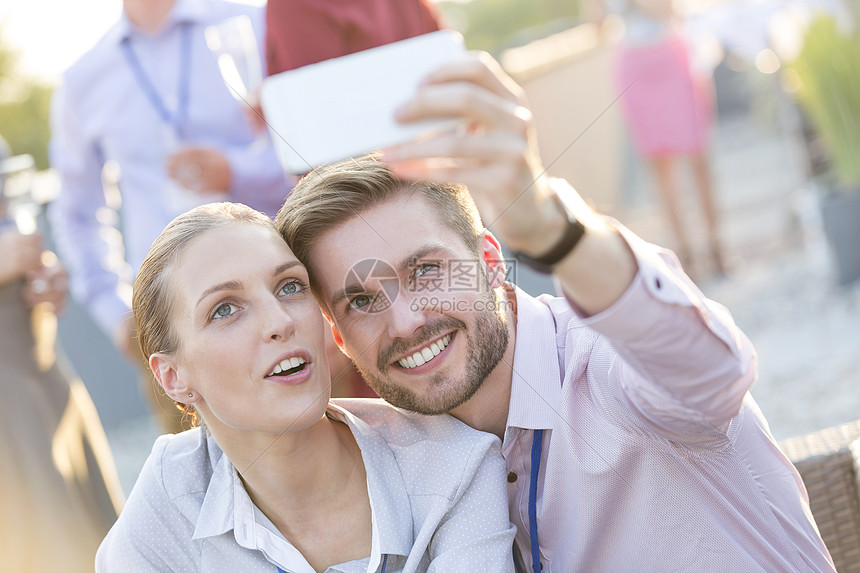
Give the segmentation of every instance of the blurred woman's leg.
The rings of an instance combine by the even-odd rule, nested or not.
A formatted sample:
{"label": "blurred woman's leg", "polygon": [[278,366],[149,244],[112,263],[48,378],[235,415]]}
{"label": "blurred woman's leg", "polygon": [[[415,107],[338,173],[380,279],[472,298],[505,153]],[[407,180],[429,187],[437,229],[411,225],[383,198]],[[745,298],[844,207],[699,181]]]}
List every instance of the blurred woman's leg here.
{"label": "blurred woman's leg", "polygon": [[719,226],[718,209],[716,203],[710,161],[705,151],[694,152],[690,157],[693,175],[699,199],[706,223],[706,230],[708,242],[709,254],[713,271],[719,274],[724,274],[725,270],[723,256],[719,234]]}
{"label": "blurred woman's leg", "polygon": [[675,251],[685,269],[689,272],[691,263],[691,250],[683,224],[679,203],[675,169],[677,161],[675,157],[667,155],[660,155],[649,159],[655,178],[656,185],[665,214],[670,224],[673,233]]}

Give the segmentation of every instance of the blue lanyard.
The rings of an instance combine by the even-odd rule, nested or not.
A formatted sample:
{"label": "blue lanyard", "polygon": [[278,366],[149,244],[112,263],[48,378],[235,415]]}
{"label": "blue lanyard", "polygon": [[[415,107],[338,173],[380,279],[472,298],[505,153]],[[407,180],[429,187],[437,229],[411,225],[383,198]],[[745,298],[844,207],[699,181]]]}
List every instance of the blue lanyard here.
{"label": "blue lanyard", "polygon": [[538,478],[540,466],[542,449],[543,435],[544,429],[537,429],[534,433],[531,457],[530,488],[529,495],[529,515],[530,537],[533,569],[533,573],[541,573],[538,537],[538,527],[536,513],[536,505]]}
{"label": "blue lanyard", "polygon": [[[541,459],[543,438],[544,429],[539,429],[534,431],[533,441],[531,453],[530,483],[529,490],[529,506],[528,510],[529,518],[529,528],[533,573],[540,573],[541,569],[538,536],[538,529],[536,511],[538,479]],[[519,552],[514,547],[514,556],[515,566],[517,573],[524,573],[524,570]]]}
{"label": "blue lanyard", "polygon": [[181,53],[178,83],[178,99],[176,112],[171,114],[151,79],[147,74],[132,46],[128,35],[123,40],[121,46],[138,84],[165,124],[172,124],[178,133],[181,133],[188,111],[190,83],[191,37],[191,26],[188,22],[181,24]]}
{"label": "blue lanyard", "polygon": [[[383,556],[382,568],[381,573],[385,573],[386,572],[387,560],[387,554]],[[284,570],[279,567],[277,567],[279,573],[286,573]]]}

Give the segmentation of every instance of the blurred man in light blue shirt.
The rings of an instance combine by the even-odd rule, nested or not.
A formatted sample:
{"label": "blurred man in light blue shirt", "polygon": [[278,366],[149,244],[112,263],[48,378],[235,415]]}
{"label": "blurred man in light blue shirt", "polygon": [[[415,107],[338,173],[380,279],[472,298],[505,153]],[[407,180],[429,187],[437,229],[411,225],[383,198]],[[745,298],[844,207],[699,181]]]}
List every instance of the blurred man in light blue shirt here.
{"label": "blurred man in light blue shirt", "polygon": [[[205,43],[205,27],[242,15],[250,16],[258,41],[264,38],[263,8],[216,0],[124,0],[123,15],[98,43],[64,74],[63,83],[55,95],[52,123],[51,159],[61,179],[61,190],[49,213],[59,251],[70,269],[73,295],[87,308],[96,322],[128,357],[138,360],[130,311],[131,281],[155,237],[174,217],[197,204],[225,200],[242,202],[273,216],[290,189],[269,140],[256,134],[246,118],[242,102],[235,99],[220,74],[216,60]],[[118,221],[103,185],[103,167],[109,162],[118,168],[121,203]],[[179,428],[162,419],[164,428],[174,432]],[[123,235],[115,231],[118,222]]]}

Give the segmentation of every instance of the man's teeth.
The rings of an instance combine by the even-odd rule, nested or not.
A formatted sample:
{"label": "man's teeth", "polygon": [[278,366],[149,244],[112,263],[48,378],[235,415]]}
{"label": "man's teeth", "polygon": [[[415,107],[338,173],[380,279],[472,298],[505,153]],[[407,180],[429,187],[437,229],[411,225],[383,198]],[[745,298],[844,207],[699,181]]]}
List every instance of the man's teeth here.
{"label": "man's teeth", "polygon": [[422,365],[431,360],[443,350],[450,342],[452,335],[448,334],[416,352],[412,355],[397,361],[404,368],[414,368]]}
{"label": "man's teeth", "polygon": [[306,363],[305,359],[298,357],[293,357],[291,358],[285,359],[275,366],[272,372],[269,373],[269,376],[275,375],[283,372],[290,369],[295,368]]}

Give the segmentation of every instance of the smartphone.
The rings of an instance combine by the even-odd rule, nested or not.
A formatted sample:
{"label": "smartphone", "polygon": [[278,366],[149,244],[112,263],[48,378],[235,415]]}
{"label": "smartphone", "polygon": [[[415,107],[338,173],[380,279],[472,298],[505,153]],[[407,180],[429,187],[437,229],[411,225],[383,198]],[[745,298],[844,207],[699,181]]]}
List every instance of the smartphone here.
{"label": "smartphone", "polygon": [[462,55],[465,51],[462,35],[453,30],[441,30],[270,76],[263,81],[261,92],[261,104],[280,162],[289,173],[300,174],[319,166],[438,132],[457,128],[458,120],[434,120],[401,125],[394,120],[394,111],[413,97],[419,82],[440,65]]}

